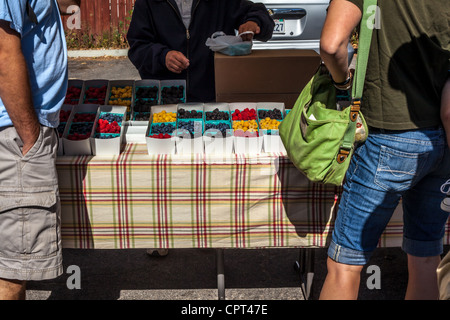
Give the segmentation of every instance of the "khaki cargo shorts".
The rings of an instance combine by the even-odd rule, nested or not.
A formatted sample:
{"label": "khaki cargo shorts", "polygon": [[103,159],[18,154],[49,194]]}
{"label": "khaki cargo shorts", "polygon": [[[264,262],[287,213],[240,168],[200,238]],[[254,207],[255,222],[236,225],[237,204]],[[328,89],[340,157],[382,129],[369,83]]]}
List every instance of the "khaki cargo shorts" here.
{"label": "khaki cargo shorts", "polygon": [[60,230],[60,206],[57,173],[55,163],[58,144],[58,138],[55,129],[41,126],[39,138],[30,151],[24,157],[21,152],[22,142],[14,127],[0,128],[0,278],[23,280],[39,280],[52,279],[62,274],[62,254]]}

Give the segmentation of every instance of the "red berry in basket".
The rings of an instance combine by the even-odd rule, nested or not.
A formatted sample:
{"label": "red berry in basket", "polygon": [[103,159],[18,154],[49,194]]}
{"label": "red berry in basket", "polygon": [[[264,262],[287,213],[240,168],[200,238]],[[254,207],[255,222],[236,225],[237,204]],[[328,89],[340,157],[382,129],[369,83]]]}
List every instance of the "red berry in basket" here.
{"label": "red berry in basket", "polygon": [[158,133],[160,134],[155,134],[151,136],[152,138],[161,139],[167,139],[172,137],[168,134]]}
{"label": "red berry in basket", "polygon": [[94,122],[96,115],[96,113],[88,112],[79,112],[74,115],[73,122]]}
{"label": "red berry in basket", "polygon": [[72,86],[68,88],[65,99],[64,103],[67,104],[72,104],[70,105],[78,104],[81,93],[81,88],[73,86]]}
{"label": "red berry in basket", "polygon": [[60,110],[60,122],[67,122],[68,119],[70,115],[71,111],[69,110]]}
{"label": "red berry in basket", "polygon": [[99,123],[97,127],[96,131],[100,133],[120,133],[121,128],[119,124],[115,121],[114,121],[111,123],[110,124],[107,120],[101,119],[99,119]]}
{"label": "red berry in basket", "polygon": [[89,138],[90,134],[82,134],[78,133],[74,133],[67,136],[69,137],[66,137],[70,140],[74,140],[76,141],[83,140]]}
{"label": "red berry in basket", "polygon": [[233,112],[232,116],[232,120],[234,121],[245,120],[256,120],[256,110],[254,109],[245,108],[245,109],[241,111],[237,109]]}
{"label": "red berry in basket", "polygon": [[85,98],[85,102],[101,104],[104,104],[106,96],[107,86],[103,86],[101,87],[89,87],[86,91]]}

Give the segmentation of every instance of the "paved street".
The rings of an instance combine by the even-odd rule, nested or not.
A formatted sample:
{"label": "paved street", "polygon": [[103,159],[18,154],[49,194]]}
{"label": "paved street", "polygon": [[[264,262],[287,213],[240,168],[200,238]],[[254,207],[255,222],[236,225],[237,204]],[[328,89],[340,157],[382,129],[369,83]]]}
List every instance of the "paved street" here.
{"label": "paved street", "polygon": [[[55,280],[29,283],[27,294],[28,300],[213,300],[218,300],[216,253],[216,249],[172,249],[166,257],[153,257],[148,255],[145,249],[115,250],[88,250],[64,249],[64,274]],[[298,273],[294,267],[299,256],[300,248],[280,248],[278,249],[224,249],[225,299],[230,300],[303,300]],[[380,271],[381,289],[368,289],[367,281],[371,275],[364,269],[362,275],[360,299],[393,300],[403,299],[407,280],[406,257],[399,248],[377,249],[369,265],[378,266]],[[124,80],[140,78],[138,74],[127,58],[112,58],[108,59],[71,59],[69,63],[69,77],[86,80],[93,79]],[[312,299],[316,299],[324,280],[326,272],[326,248],[315,249],[314,277],[312,295]],[[79,288],[68,289],[73,283],[69,266],[79,267]]]}
{"label": "paved street", "polygon": [[[215,249],[172,249],[166,257],[151,257],[142,249],[118,250],[88,250],[66,249],[64,253],[64,274],[55,280],[29,283],[28,299],[33,300],[197,300],[218,300],[216,254]],[[299,277],[294,267],[300,249],[284,248],[280,249],[224,249],[225,283],[225,300],[303,300]],[[380,267],[381,272],[381,289],[370,289],[366,286],[369,275],[365,269],[362,275],[360,298],[366,300],[398,300],[403,298],[407,279],[405,255],[397,248],[378,250],[370,263]],[[314,249],[316,253],[312,300],[316,299],[324,280],[326,255],[325,249]],[[69,289],[72,272],[68,272],[70,266],[79,266],[81,277],[80,282],[81,288]]]}

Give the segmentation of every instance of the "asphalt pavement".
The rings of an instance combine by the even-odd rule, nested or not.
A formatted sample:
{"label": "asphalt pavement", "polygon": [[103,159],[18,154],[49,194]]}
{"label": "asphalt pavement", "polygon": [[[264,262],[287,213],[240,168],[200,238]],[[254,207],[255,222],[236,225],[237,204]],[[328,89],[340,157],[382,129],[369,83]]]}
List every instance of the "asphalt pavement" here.
{"label": "asphalt pavement", "polygon": [[[56,279],[38,282],[28,282],[27,300],[218,300],[217,249],[171,249],[166,257],[155,257],[148,255],[145,249],[102,250],[72,249],[63,249],[64,273]],[[302,248],[268,248],[264,249],[224,249],[223,254],[225,300],[249,300],[253,301],[270,300],[305,300],[301,288],[300,275],[296,267]],[[373,286],[373,275],[367,268],[363,269],[359,299],[364,300],[402,300],[406,289],[407,277],[406,257],[400,248],[381,248],[376,250],[369,264],[379,268],[379,286]],[[69,78],[86,80],[95,79],[121,80],[140,79],[136,70],[126,57],[86,59],[69,59]],[[317,299],[326,274],[326,248],[311,249],[315,252],[314,267],[314,276],[310,300]]]}

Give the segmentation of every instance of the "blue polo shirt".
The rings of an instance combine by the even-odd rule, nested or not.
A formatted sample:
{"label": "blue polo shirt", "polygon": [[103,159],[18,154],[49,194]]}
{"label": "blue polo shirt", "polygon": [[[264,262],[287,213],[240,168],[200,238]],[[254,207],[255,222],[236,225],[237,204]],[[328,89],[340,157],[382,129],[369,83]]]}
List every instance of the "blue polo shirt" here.
{"label": "blue polo shirt", "polygon": [[[0,0],[0,20],[10,21],[10,27],[20,34],[23,54],[27,63],[33,101],[40,123],[50,127],[57,127],[59,120],[59,111],[64,101],[66,93],[68,80],[67,59],[67,50],[64,30],[56,0]],[[11,126],[12,124],[0,97],[0,127]],[[32,20],[27,12],[27,1],[36,15],[37,22]]]}

